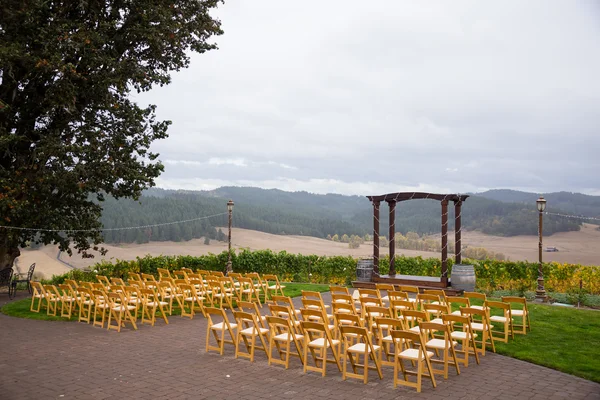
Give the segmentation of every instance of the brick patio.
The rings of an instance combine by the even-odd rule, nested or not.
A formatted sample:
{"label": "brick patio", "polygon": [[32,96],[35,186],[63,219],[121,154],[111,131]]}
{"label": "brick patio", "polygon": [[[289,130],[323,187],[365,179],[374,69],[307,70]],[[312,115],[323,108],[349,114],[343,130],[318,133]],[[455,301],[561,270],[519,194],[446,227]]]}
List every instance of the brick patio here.
{"label": "brick patio", "polygon": [[[335,365],[329,365],[327,377],[323,378],[317,373],[303,374],[299,359],[293,359],[289,371],[279,366],[268,367],[265,354],[257,352],[255,363],[233,357],[233,346],[228,345],[224,356],[204,351],[206,328],[206,320],[198,315],[192,320],[174,316],[167,327],[160,320],[155,327],[143,326],[137,331],[126,329],[120,333],[110,332],[84,323],[35,321],[8,317],[0,314],[0,338],[2,345],[0,360],[0,399],[104,399],[108,398],[197,399],[250,399],[273,398],[306,399],[322,398],[333,399],[386,399],[416,397],[417,391],[402,387],[392,388],[392,367],[384,367],[384,379],[380,381],[373,371],[367,386],[356,380],[343,381]],[[600,399],[600,384],[528,363],[495,354],[489,354],[482,358],[482,364],[462,368],[460,377],[452,372],[448,380],[435,376],[439,386],[435,389],[424,379],[423,390],[418,399],[505,399],[509,398],[532,399]],[[6,301],[6,295],[1,295],[0,304]]]}

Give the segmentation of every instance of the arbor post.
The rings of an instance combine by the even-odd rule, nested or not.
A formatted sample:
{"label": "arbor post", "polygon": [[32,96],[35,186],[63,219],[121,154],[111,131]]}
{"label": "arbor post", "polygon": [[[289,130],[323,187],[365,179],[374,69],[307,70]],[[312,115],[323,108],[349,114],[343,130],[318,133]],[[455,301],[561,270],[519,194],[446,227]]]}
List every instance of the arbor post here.
{"label": "arbor post", "polygon": [[388,201],[389,211],[389,259],[390,257],[389,274],[391,276],[396,276],[395,263],[395,215],[396,201]]}
{"label": "arbor post", "polygon": [[374,224],[373,247],[373,263],[374,261],[373,273],[375,276],[379,276],[379,231],[380,201],[373,201],[373,220]]}
{"label": "arbor post", "polygon": [[441,222],[442,250],[441,248],[442,257],[441,278],[443,282],[447,285],[448,279],[448,266],[447,262],[448,244],[447,238],[448,232],[448,201],[444,199],[441,203]]}

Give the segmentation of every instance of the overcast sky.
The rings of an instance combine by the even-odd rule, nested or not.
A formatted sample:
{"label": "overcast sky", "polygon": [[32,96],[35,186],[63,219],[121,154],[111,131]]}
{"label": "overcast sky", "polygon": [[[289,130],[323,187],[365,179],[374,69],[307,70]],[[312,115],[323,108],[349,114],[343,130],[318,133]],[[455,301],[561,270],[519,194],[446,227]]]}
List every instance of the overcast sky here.
{"label": "overcast sky", "polygon": [[314,192],[367,195],[410,190],[462,193],[500,187],[539,192],[566,190],[600,195],[600,1],[479,1],[229,0],[215,13],[221,20],[225,34],[216,39],[220,50],[193,56],[190,69],[173,74],[173,84],[135,97],[141,103],[158,104],[158,117],[173,120],[169,138],[155,144],[166,170],[157,182],[160,188],[211,189],[225,185],[252,186]]}

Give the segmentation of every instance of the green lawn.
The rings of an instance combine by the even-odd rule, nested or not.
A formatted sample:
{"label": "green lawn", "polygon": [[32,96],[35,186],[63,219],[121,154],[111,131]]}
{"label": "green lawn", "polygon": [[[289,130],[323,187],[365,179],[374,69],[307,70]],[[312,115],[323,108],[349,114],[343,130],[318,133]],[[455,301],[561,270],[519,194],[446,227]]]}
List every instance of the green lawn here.
{"label": "green lawn", "polygon": [[[600,383],[600,311],[534,304],[528,304],[531,316],[532,330],[526,335],[517,335],[507,344],[496,341],[496,349],[498,353],[548,367]],[[1,310],[4,314],[17,317],[44,320],[57,320],[66,321],[66,318],[48,316],[44,313],[33,313],[29,311],[30,299],[24,299],[4,305]],[[302,290],[309,290],[323,292],[328,291],[328,285],[321,285],[294,283],[283,283],[286,287],[284,291],[285,295],[292,297],[300,296]],[[179,314],[179,310],[174,308],[174,314]]]}

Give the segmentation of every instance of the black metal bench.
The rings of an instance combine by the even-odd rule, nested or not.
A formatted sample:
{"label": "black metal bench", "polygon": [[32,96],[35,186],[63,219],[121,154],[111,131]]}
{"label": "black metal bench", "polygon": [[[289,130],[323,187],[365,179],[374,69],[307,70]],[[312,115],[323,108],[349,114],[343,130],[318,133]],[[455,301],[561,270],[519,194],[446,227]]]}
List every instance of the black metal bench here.
{"label": "black metal bench", "polygon": [[13,272],[12,268],[7,268],[0,271],[0,289],[6,286],[8,290],[9,299],[12,299],[16,287],[15,283],[13,279]]}
{"label": "black metal bench", "polygon": [[[34,264],[31,264],[27,273],[26,278],[20,279],[16,278],[14,281],[15,283],[15,287],[14,291],[16,292],[16,285],[20,283],[26,283],[27,285],[27,289],[31,294],[32,292],[31,285],[31,281],[36,265],[36,263],[32,263]],[[13,295],[15,294],[14,292]]]}

